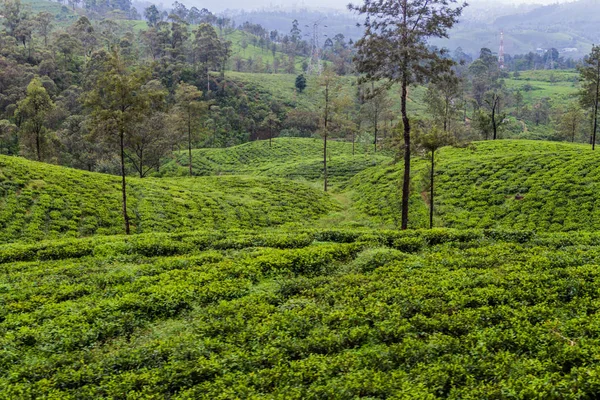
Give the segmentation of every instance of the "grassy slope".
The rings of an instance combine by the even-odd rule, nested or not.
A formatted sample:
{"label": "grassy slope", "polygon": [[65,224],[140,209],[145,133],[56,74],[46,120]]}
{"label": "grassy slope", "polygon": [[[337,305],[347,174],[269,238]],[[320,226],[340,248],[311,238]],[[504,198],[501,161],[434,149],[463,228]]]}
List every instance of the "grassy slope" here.
{"label": "grassy slope", "polygon": [[[600,230],[600,208],[597,204],[600,176],[600,157],[585,145],[531,141],[502,141],[478,142],[465,149],[444,148],[438,155],[438,166],[436,170],[436,225],[460,228],[476,227],[481,228],[506,227],[544,231]],[[348,188],[354,191],[355,207],[382,222],[392,224],[396,222],[399,209],[401,171],[395,166],[383,166],[364,171],[352,179]],[[426,226],[428,210],[425,192],[427,164],[421,160],[415,160],[414,166],[411,225],[416,228]],[[515,200],[516,195],[522,195],[525,199]]]}
{"label": "grassy slope", "polygon": [[554,106],[565,104],[574,101],[579,89],[579,73],[575,71],[562,71],[541,70],[537,71],[527,71],[521,72],[519,77],[505,80],[506,87],[511,90],[520,90],[523,95],[524,104],[530,106],[543,98],[549,98]]}
{"label": "grassy slope", "polygon": [[[296,75],[286,74],[255,74],[249,73],[227,72],[226,78],[242,86],[251,88],[253,92],[265,94],[269,94],[276,100],[286,105],[310,109],[314,109],[320,103],[319,94],[317,87],[316,77],[312,76],[308,76],[307,89],[303,94],[297,95],[294,88]],[[424,115],[425,111],[425,107],[422,100],[425,90],[423,87],[410,87],[409,90],[408,110],[412,113],[418,115]],[[341,91],[354,98],[356,93],[356,78],[349,76],[345,76],[340,78],[342,84]],[[400,91],[398,86],[393,86],[389,93],[390,97],[392,101],[394,110],[400,110]]]}
{"label": "grassy slope", "polygon": [[[273,53],[265,47],[261,48],[259,46],[255,46],[252,41],[254,35],[247,32],[237,30],[232,32],[228,32],[223,35],[224,39],[231,41],[232,45],[231,60],[237,57],[239,57],[245,60],[252,58],[256,61],[260,58],[264,64],[268,64],[273,65],[274,61]],[[302,71],[302,64],[306,59],[303,57],[296,57],[295,65],[297,71]],[[287,62],[288,57],[283,53],[278,51],[274,54],[279,58],[283,58]],[[242,47],[244,42],[246,44],[246,48]]]}
{"label": "grassy slope", "polygon": [[505,398],[509,392],[516,398],[593,398],[600,388],[598,323],[600,238],[597,234],[538,236],[523,233],[437,230],[424,232],[351,231],[185,234],[75,240],[40,244],[0,246],[0,399],[34,398],[73,399],[120,398],[187,399],[241,398],[332,399],[348,398],[451,399]]}
{"label": "grassy slope", "polygon": [[66,5],[64,6],[56,2],[41,0],[22,0],[22,4],[30,10],[34,14],[41,12],[48,12],[55,16],[59,21],[63,21],[67,19],[72,20],[76,19],[77,16],[70,7]]}
{"label": "grassy slope", "polygon": [[[193,163],[195,174],[204,175],[236,174],[251,175],[259,175],[317,182],[323,179],[323,143],[321,139],[301,138],[277,138],[272,141],[272,148],[267,140],[250,142],[242,145],[223,149],[198,149],[193,151]],[[374,154],[371,146],[356,145],[356,154],[352,156],[352,143],[328,141],[328,164],[331,183],[343,183],[360,171],[378,164],[392,160],[388,155]],[[176,160],[162,168],[162,173],[167,176],[185,176],[188,172],[187,166],[188,160],[186,153],[181,153]]]}
{"label": "grassy slope", "polygon": [[[171,231],[204,228],[273,226],[290,222],[306,222],[337,208],[332,200],[317,190],[301,184],[275,179],[243,177],[205,177],[190,179],[141,179],[129,178],[129,193],[128,206],[135,232]],[[75,237],[97,234],[116,234],[122,232],[120,189],[120,178],[112,176],[91,173],[8,157],[0,157],[0,243],[21,240],[38,240],[44,238]]]}

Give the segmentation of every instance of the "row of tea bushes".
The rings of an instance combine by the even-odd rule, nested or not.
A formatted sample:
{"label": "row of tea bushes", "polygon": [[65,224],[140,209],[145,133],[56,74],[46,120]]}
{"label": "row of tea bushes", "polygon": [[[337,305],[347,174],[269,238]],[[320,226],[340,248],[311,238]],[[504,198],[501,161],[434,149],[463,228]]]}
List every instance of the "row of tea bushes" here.
{"label": "row of tea bushes", "polygon": [[[256,141],[228,148],[210,148],[193,150],[193,170],[195,175],[257,175],[315,182],[323,179],[323,143],[321,139],[305,138],[277,138],[272,140],[271,147],[268,140]],[[388,163],[392,158],[387,154],[373,154],[373,149],[359,144],[355,145],[355,155],[352,151],[352,144],[347,142],[328,141],[328,162],[329,180],[331,184],[338,185],[346,182],[359,172],[379,164]],[[187,153],[179,153],[174,160],[166,164],[161,170],[160,176],[185,176],[189,174]]]}
{"label": "row of tea bushes", "polygon": [[520,231],[445,230],[407,231],[334,230],[204,232],[95,238],[25,245],[1,245],[0,286],[0,398],[94,399],[98,398],[211,399],[255,398],[320,399],[374,398],[421,399],[593,399],[600,389],[600,326],[598,317],[600,310],[600,233],[543,234]]}
{"label": "row of tea bushes", "polygon": [[[435,195],[435,225],[460,229],[471,228],[505,228],[546,232],[588,230],[594,231],[600,229],[600,208],[597,204],[598,182],[600,178],[600,161],[595,153],[588,147],[578,144],[528,141],[522,140],[501,140],[474,143],[464,148],[443,148],[437,156]],[[345,188],[353,192],[355,207],[379,222],[391,225],[399,223],[402,172],[401,165],[370,168],[356,175]],[[412,192],[409,218],[411,228],[428,227],[428,164],[422,160],[415,159],[413,167]]]}

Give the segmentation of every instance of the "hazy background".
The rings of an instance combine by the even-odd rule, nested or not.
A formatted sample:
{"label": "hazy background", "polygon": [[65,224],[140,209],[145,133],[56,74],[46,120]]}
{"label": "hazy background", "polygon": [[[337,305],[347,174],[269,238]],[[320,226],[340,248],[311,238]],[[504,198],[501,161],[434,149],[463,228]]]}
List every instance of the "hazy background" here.
{"label": "hazy background", "polygon": [[[249,1],[239,0],[228,0],[210,1],[188,0],[183,2],[184,4],[201,8],[205,7],[211,10],[218,11],[222,11],[226,9],[243,9],[248,11],[257,9],[268,8],[285,8],[283,9],[308,7],[311,8],[324,8],[345,9],[350,0],[313,0],[291,1],[253,0]],[[547,0],[498,0],[494,1],[478,0],[472,0],[467,2],[471,5],[499,3],[510,4],[550,4],[565,1]],[[170,0],[167,0],[162,2],[167,6]],[[360,4],[363,1],[353,1]]]}
{"label": "hazy background", "polygon": [[[526,54],[530,52],[543,53],[549,49],[555,49],[564,57],[579,58],[589,53],[593,43],[600,43],[600,0],[467,0],[469,6],[464,10],[458,22],[449,33],[449,39],[430,39],[429,44],[453,50],[457,49],[476,58],[483,47],[498,51],[500,44],[500,33],[504,31],[504,45],[506,54]],[[348,10],[346,5],[350,2],[361,4],[363,0],[294,0],[290,1],[272,0],[178,0],[188,7],[207,8],[218,15],[227,17],[237,26],[247,22],[261,25],[269,31],[276,30],[284,35],[290,32],[293,20],[298,20],[303,38],[310,41],[313,23],[319,20],[321,44],[338,34],[343,34],[346,39],[356,41],[363,35],[363,28],[356,25],[362,21],[362,17]],[[156,4],[163,9],[169,9],[175,0],[159,0]],[[146,3],[153,0],[140,0]]]}

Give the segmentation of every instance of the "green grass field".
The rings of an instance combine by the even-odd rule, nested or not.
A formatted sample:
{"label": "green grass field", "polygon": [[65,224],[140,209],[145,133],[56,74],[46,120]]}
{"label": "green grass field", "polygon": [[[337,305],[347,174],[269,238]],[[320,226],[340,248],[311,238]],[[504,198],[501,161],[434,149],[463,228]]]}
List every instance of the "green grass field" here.
{"label": "green grass field", "polygon": [[580,86],[578,81],[579,75],[578,71],[562,70],[540,70],[536,71],[524,71],[519,73],[519,77],[504,80],[508,89],[513,91],[520,90],[523,96],[524,103],[530,106],[535,102],[543,98],[549,98],[554,105],[564,104],[575,101]]}

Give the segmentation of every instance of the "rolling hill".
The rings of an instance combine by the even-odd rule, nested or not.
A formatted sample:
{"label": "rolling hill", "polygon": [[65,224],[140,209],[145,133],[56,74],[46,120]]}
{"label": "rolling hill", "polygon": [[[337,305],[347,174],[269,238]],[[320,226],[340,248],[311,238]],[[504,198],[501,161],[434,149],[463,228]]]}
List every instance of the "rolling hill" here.
{"label": "rolling hill", "polygon": [[[572,231],[576,230],[593,231],[600,229],[600,209],[597,204],[598,186],[600,171],[600,156],[586,145],[565,143],[517,140],[501,140],[497,141],[476,142],[464,148],[445,148],[439,151],[436,172],[436,225],[457,228],[508,228],[545,231]],[[389,165],[369,169],[356,175],[345,188],[353,192],[354,206],[380,222],[394,224],[399,212],[401,171],[398,166]],[[426,203],[427,162],[416,160],[414,166],[412,205],[412,227],[425,227],[428,210]]]}
{"label": "rolling hill", "polygon": [[[245,144],[228,148],[213,148],[193,150],[193,163],[194,173],[198,175],[258,175],[316,182],[323,180],[323,143],[321,139],[314,138],[274,138],[270,147],[268,140],[250,142]],[[352,144],[347,142],[328,141],[328,164],[331,183],[336,184],[344,183],[358,172],[370,167],[391,161],[392,157],[388,154],[374,154],[372,145],[356,144],[355,149],[355,155],[352,154]],[[182,152],[177,155],[176,159],[161,168],[161,175],[166,176],[184,176],[188,174],[188,153]]]}
{"label": "rolling hill", "polygon": [[[299,183],[272,178],[227,176],[229,177],[202,177],[191,179],[144,179],[128,178],[129,212],[136,233],[174,231],[197,229],[241,228],[275,226],[287,223],[307,222],[338,208],[335,202],[320,191]],[[118,234],[122,232],[120,185],[119,177],[64,168],[17,158],[2,156],[0,160],[0,243],[69,237]]]}

